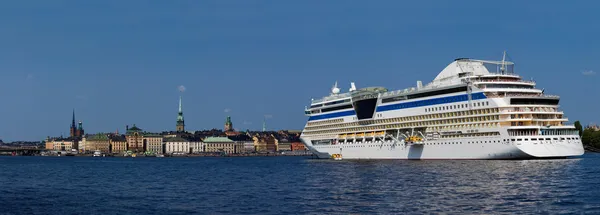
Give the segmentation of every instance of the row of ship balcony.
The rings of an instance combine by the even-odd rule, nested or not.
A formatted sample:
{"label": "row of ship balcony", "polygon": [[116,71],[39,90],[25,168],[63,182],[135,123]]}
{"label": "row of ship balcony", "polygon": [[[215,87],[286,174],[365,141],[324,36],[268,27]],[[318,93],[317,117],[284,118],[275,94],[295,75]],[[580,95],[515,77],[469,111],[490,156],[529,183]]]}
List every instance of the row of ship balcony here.
{"label": "row of ship balcony", "polygon": [[564,111],[560,111],[558,108],[550,107],[515,107],[517,108],[505,109],[504,109],[499,112],[504,113],[534,113],[538,112],[547,113],[551,113],[562,114],[563,112]]}
{"label": "row of ship balcony", "polygon": [[[498,110],[497,108],[489,108],[485,109],[480,109],[451,112],[438,113],[423,115],[390,118],[376,119],[374,123],[379,124],[404,123],[417,122],[426,121],[424,122],[433,121],[451,119],[467,118],[471,117],[490,116],[497,116]],[[320,126],[308,127],[304,130],[319,130],[338,127],[360,127],[360,124],[357,122],[349,122],[351,123],[346,123],[330,125],[324,125]]]}
{"label": "row of ship balcony", "polygon": [[556,95],[545,94],[535,93],[519,93],[515,92],[505,93],[491,93],[489,92],[485,94],[487,98],[495,98],[514,97],[530,97],[549,98],[560,98],[560,96]]}
{"label": "row of ship balcony", "polygon": [[349,127],[326,130],[312,131],[306,131],[304,135],[322,135],[330,133],[366,132],[370,132],[374,130],[376,132],[389,129],[425,128],[429,131],[436,131],[457,129],[478,128],[492,128],[496,127],[523,126],[566,126],[561,123],[561,121],[567,121],[563,120],[552,119],[548,120],[544,119],[539,120],[517,121],[510,121],[498,119],[497,115],[492,118],[454,119],[449,119],[433,122],[422,121],[398,123],[391,123],[368,126],[353,127]]}
{"label": "row of ship balcony", "polygon": [[506,79],[471,79],[472,82],[481,83],[522,83],[533,84],[537,83],[535,81],[525,80]]}
{"label": "row of ship balcony", "polygon": [[522,116],[518,117],[511,117],[501,118],[501,119],[509,121],[566,121],[564,122],[568,121],[568,118],[559,118],[555,117],[543,118],[538,118],[530,116]]}

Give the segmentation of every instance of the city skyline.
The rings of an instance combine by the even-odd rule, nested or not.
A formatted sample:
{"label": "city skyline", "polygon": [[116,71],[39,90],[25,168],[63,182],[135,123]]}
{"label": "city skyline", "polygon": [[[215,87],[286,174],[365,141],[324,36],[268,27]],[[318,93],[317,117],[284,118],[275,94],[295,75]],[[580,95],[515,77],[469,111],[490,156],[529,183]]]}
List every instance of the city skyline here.
{"label": "city skyline", "polygon": [[256,2],[189,1],[148,3],[141,1],[63,2],[34,1],[34,2],[6,2],[0,9],[0,44],[3,48],[0,58],[0,98],[4,104],[0,113],[0,139],[5,141],[24,140],[40,140],[48,136],[66,134],[73,107],[89,132],[107,132],[135,123],[151,131],[174,130],[178,95],[183,95],[185,106],[185,127],[196,130],[221,128],[226,116],[230,115],[238,129],[262,130],[263,119],[267,118],[268,130],[290,129],[301,130],[307,120],[303,108],[310,104],[310,99],[325,96],[336,80],[343,93],[347,91],[353,81],[357,87],[382,86],[392,90],[416,86],[417,79],[427,84],[452,60],[463,57],[500,61],[504,50],[516,64],[515,71],[526,79],[533,78],[546,93],[561,95],[561,108],[572,123],[579,119],[584,125],[600,122],[595,111],[600,102],[587,96],[597,94],[600,42],[596,36],[600,31],[596,24],[594,15],[600,4],[596,2],[562,4],[558,1],[531,2],[507,1],[499,8],[497,4],[477,1],[453,2],[440,1],[412,2],[381,1],[365,3],[357,2],[271,2],[267,5]]}

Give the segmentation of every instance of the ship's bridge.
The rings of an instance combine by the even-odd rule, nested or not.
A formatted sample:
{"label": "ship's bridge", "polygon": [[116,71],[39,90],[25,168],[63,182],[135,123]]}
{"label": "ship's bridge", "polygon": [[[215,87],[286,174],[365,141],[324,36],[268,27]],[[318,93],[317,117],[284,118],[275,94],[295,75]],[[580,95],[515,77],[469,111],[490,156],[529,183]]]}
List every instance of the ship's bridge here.
{"label": "ship's bridge", "polygon": [[512,77],[520,80],[520,76],[514,73],[514,63],[509,61],[494,61],[482,60],[463,58],[459,58],[451,63],[439,73],[433,81],[425,87],[435,87],[458,84],[462,82],[462,80],[469,77],[482,76],[504,76],[508,78]]}
{"label": "ship's bridge", "polygon": [[378,98],[380,93],[384,93],[388,91],[386,88],[380,87],[368,87],[366,88],[362,88],[352,92],[352,104],[356,114],[358,120],[368,119],[372,119],[373,116],[376,109],[377,103]]}

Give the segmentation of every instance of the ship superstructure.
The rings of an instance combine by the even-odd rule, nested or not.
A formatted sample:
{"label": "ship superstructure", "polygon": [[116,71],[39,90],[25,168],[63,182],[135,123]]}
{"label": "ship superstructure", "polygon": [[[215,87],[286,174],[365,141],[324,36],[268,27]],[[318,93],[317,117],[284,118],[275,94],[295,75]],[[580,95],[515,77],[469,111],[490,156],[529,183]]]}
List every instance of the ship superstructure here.
{"label": "ship superstructure", "polygon": [[301,135],[301,139],[308,148],[320,158],[369,159],[502,159],[557,158],[583,155],[584,151],[578,132],[573,125],[567,125],[568,120],[559,108],[559,96],[545,94],[543,90],[537,89],[535,81],[525,80],[514,72],[514,63],[505,60],[504,55],[502,61],[492,61],[463,58],[456,59],[440,72],[432,82],[424,86],[418,81],[416,87],[392,91],[382,87],[370,87],[357,89],[353,82],[348,92],[342,93],[335,83],[329,96],[311,101],[311,105],[305,109],[308,121]]}

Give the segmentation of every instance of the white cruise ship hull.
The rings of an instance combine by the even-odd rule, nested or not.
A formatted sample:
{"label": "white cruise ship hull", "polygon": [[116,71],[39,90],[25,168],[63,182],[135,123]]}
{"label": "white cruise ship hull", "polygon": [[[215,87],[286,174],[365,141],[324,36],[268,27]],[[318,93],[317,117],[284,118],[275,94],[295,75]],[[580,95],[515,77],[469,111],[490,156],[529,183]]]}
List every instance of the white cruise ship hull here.
{"label": "white cruise ship hull", "polygon": [[525,159],[562,158],[582,155],[584,151],[580,140],[548,141],[531,141],[513,142],[509,141],[505,142],[500,139],[492,139],[478,138],[476,142],[468,139],[449,141],[434,141],[423,144],[406,144],[402,143],[398,144],[393,141],[377,141],[365,143],[350,143],[331,145],[312,145],[310,139],[302,138],[302,140],[311,151],[319,158],[326,159],[330,159],[333,154],[341,154],[343,159],[412,159],[416,160],[437,159]]}
{"label": "white cruise ship hull", "polygon": [[316,100],[311,100],[311,105],[305,108],[305,114],[310,117],[300,137],[308,149],[320,158],[351,159],[508,159],[563,158],[579,156],[583,154],[584,150],[578,130],[572,125],[566,124],[569,120],[559,108],[560,96],[544,94],[544,90],[535,88],[535,82],[523,78],[512,71],[513,62],[505,62],[504,57],[502,61],[491,61],[459,58],[444,68],[433,81],[425,86],[419,81],[415,87],[392,91],[382,87],[369,87],[356,89],[353,82],[348,93],[342,93],[335,83],[330,95]]}

